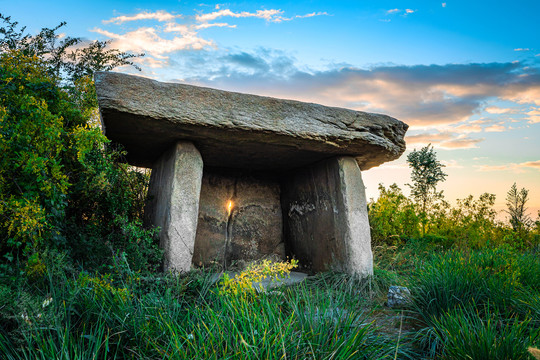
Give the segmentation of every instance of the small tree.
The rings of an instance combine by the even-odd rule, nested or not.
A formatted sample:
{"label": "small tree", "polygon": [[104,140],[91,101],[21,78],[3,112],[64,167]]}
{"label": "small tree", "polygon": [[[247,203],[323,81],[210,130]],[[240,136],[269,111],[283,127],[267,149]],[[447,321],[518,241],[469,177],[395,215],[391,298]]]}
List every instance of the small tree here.
{"label": "small tree", "polygon": [[531,224],[531,220],[526,213],[527,209],[526,204],[528,200],[528,190],[524,188],[518,191],[516,183],[514,183],[510,189],[507,194],[506,201],[507,209],[506,211],[510,216],[509,222],[515,232],[520,232],[529,228]]}
{"label": "small tree", "polygon": [[415,150],[407,156],[407,162],[412,169],[411,178],[413,184],[407,184],[411,189],[411,195],[420,209],[421,220],[422,224],[422,234],[425,235],[425,229],[427,221],[427,213],[428,209],[433,203],[437,199],[442,197],[442,192],[437,192],[436,187],[439,182],[444,181],[447,175],[441,170],[445,165],[441,164],[437,159],[433,148],[430,144],[417,151]]}

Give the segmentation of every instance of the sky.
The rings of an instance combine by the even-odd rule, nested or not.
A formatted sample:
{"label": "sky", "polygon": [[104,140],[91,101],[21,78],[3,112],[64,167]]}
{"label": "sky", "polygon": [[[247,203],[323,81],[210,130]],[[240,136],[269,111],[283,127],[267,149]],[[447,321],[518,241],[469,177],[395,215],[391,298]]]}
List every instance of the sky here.
{"label": "sky", "polygon": [[179,82],[241,92],[317,103],[390,115],[410,125],[406,138],[407,149],[400,159],[363,172],[368,198],[376,198],[378,185],[397,183],[407,194],[411,174],[406,162],[407,154],[428,144],[433,145],[448,177],[439,187],[451,203],[472,194],[476,197],[485,192],[496,194],[496,210],[504,210],[507,192],[514,183],[529,190],[529,212],[534,219],[540,208],[540,1],[359,1],[245,1],[224,3],[180,1],[50,1],[0,0],[0,12],[27,27],[28,32],[35,33],[44,27],[53,27],[64,21],[63,34],[82,38],[87,42],[94,40],[110,40],[112,47],[129,52],[146,54],[137,60],[142,72],[126,67],[117,70],[170,82]]}

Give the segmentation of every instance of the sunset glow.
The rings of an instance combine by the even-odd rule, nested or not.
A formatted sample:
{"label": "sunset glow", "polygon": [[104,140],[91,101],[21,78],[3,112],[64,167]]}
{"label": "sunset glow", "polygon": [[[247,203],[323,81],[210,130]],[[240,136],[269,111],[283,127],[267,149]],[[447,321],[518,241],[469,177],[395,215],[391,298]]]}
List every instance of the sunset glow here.
{"label": "sunset glow", "polygon": [[234,204],[232,200],[229,200],[227,203],[227,211],[228,215],[230,215],[234,207]]}

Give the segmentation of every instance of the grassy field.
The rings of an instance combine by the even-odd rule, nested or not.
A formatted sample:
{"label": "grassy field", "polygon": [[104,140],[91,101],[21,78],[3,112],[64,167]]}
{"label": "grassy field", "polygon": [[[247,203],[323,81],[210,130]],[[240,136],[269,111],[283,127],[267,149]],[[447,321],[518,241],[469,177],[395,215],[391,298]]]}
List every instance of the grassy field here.
{"label": "grassy field", "polygon": [[[437,359],[533,359],[527,348],[540,346],[540,256],[536,251],[518,252],[506,246],[472,251],[445,250],[433,241],[411,241],[397,246],[375,246],[375,273],[371,279],[356,279],[340,273],[318,274],[297,285],[259,292],[247,288],[233,293],[230,286],[212,282],[212,270],[196,270],[179,277],[165,274],[146,276],[133,272],[120,260],[108,275],[61,269],[61,260],[49,265],[46,277],[29,282],[26,277],[2,279],[0,290],[0,351],[2,359]],[[386,295],[390,284],[410,287],[412,298],[410,304],[401,310],[385,307]]]}

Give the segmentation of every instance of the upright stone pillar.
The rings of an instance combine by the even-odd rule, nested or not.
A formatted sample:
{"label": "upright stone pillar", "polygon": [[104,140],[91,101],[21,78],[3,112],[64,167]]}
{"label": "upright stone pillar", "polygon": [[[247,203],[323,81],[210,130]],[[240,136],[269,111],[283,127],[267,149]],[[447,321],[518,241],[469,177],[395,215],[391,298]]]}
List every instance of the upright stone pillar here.
{"label": "upright stone pillar", "polygon": [[373,273],[373,265],[370,232],[365,193],[365,189],[357,162],[353,157],[335,157],[295,171],[285,180],[282,190],[282,200],[285,234],[291,252],[302,262],[311,266],[314,271],[323,271],[333,269],[361,275],[369,275]]}
{"label": "upright stone pillar", "polygon": [[161,246],[165,251],[164,269],[182,272],[189,271],[191,265],[196,234],[203,167],[202,157],[196,147],[190,142],[177,142],[171,149],[161,155],[152,168],[149,190],[149,202],[147,206],[147,221],[151,224],[160,227],[159,237]]}

